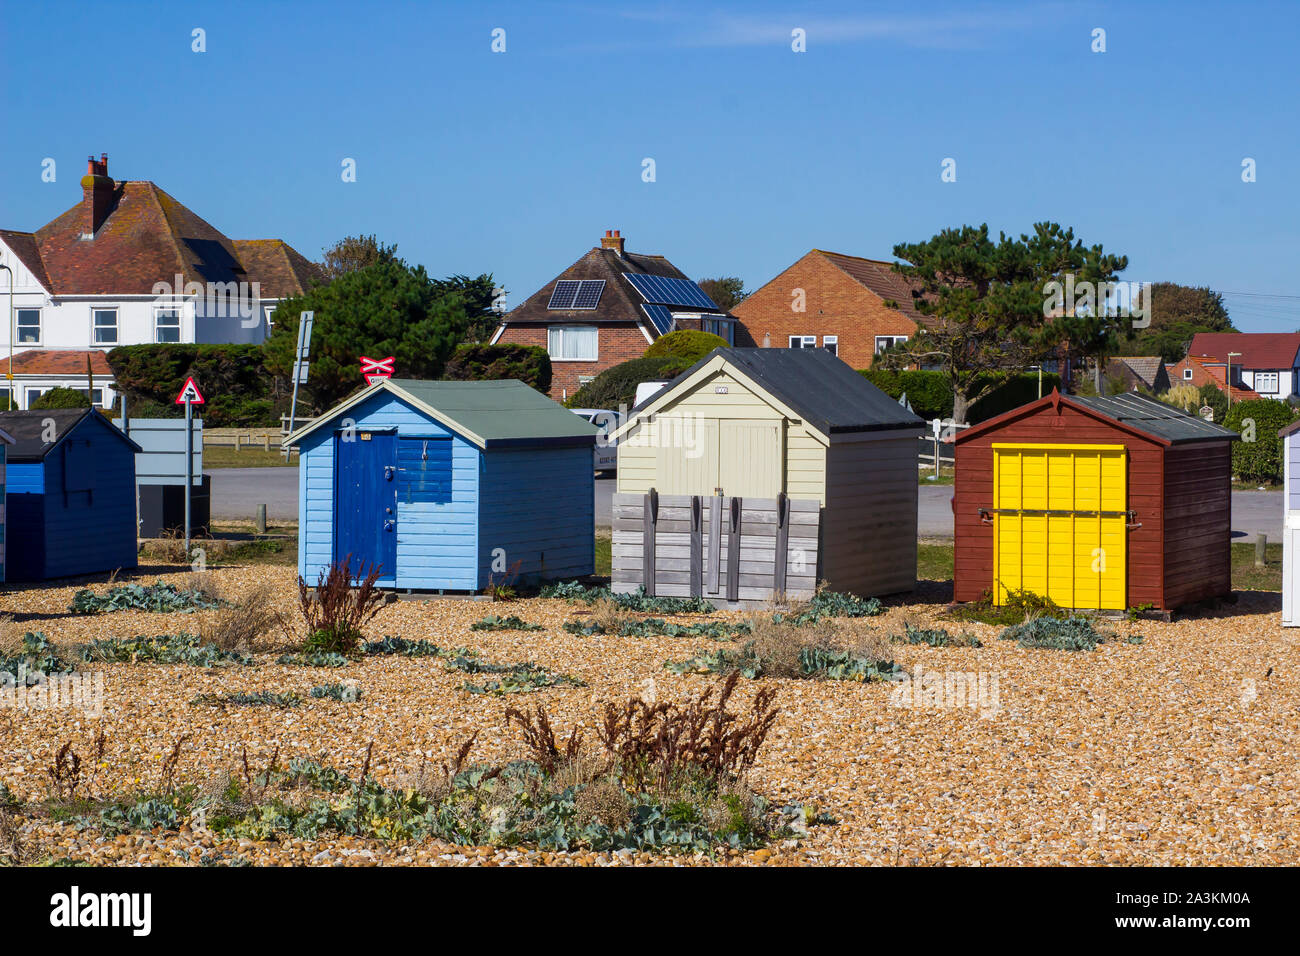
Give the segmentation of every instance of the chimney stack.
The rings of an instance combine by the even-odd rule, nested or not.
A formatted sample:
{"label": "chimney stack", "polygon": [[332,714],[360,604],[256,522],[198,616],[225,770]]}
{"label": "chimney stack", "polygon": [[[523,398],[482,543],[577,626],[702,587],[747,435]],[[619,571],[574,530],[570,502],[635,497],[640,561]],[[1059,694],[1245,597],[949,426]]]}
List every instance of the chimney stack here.
{"label": "chimney stack", "polygon": [[87,174],[81,180],[83,191],[83,200],[81,209],[83,238],[92,238],[107,217],[112,204],[115,183],[108,175],[108,158],[106,153],[101,153],[101,158],[97,161],[92,154],[88,159]]}
{"label": "chimney stack", "polygon": [[606,230],[605,236],[601,240],[601,245],[602,249],[612,249],[622,258],[624,254],[624,240],[621,236],[619,230]]}

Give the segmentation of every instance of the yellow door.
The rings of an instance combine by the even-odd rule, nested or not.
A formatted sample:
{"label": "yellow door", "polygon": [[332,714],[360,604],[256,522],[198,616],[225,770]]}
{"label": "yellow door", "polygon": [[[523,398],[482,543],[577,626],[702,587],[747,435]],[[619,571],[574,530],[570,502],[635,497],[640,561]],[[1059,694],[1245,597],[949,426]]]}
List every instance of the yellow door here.
{"label": "yellow door", "polygon": [[1121,445],[999,444],[994,443],[994,601],[1002,605],[1010,591],[1021,590],[1048,597],[1063,608],[1122,609],[1126,608],[1126,533],[1127,518],[1126,451]]}
{"label": "yellow door", "polygon": [[783,489],[783,454],[780,422],[767,420],[735,420],[723,419],[719,421],[718,450],[719,485],[724,495],[759,498],[775,498]]}

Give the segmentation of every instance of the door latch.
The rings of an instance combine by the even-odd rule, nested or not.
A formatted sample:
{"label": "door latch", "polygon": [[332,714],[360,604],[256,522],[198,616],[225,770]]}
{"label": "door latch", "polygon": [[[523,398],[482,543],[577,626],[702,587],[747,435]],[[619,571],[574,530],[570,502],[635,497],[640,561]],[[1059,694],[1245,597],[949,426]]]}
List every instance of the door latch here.
{"label": "door latch", "polygon": [[390,519],[384,521],[383,527],[386,532],[390,532],[394,530],[395,526],[395,521]]}
{"label": "door latch", "polygon": [[394,466],[384,466],[384,476],[386,481],[392,481],[394,478],[396,470]]}

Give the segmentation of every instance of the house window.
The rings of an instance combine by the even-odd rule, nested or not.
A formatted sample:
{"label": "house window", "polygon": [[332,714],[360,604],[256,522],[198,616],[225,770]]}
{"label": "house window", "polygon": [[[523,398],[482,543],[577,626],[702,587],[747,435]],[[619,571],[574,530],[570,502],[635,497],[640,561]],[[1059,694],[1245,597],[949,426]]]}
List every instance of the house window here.
{"label": "house window", "polygon": [[702,318],[702,330],[717,335],[725,340],[730,345],[734,345],[734,322],[729,319],[717,318]]}
{"label": "house window", "polygon": [[99,408],[104,408],[103,395],[103,390],[98,387],[93,389],[78,389],[81,393],[89,398],[92,406]]}
{"label": "house window", "polygon": [[25,390],[25,405],[27,409],[31,409],[33,403],[43,395],[49,389],[37,388],[32,387]]}
{"label": "house window", "polygon": [[827,335],[823,337],[823,347],[833,355],[838,355],[838,336]]}
{"label": "house window", "polygon": [[1278,372],[1256,372],[1254,375],[1254,391],[1263,394],[1274,394],[1278,392],[1279,378]]}
{"label": "house window", "polygon": [[155,343],[177,343],[181,342],[180,331],[180,309],[173,307],[155,308],[154,312],[155,326]]}
{"label": "house window", "polygon": [[275,305],[263,306],[264,316],[267,328],[268,335],[273,327],[274,321]]}
{"label": "house window", "polygon": [[93,321],[93,345],[116,345],[118,341],[118,310],[114,309],[92,309]]}
{"label": "house window", "polygon": [[875,352],[878,354],[895,345],[906,342],[909,336],[904,335],[890,336],[892,335],[875,336]]}
{"label": "house window", "polygon": [[11,391],[9,387],[5,386],[0,386],[0,411],[14,410],[17,407],[11,404]]}
{"label": "house window", "polygon": [[550,326],[548,330],[548,351],[552,360],[565,361],[595,361],[598,357],[598,328],[591,326]]}
{"label": "house window", "polygon": [[1185,368],[1182,375],[1183,379],[1189,381],[1193,378],[1193,370],[1190,368]]}
{"label": "house window", "polygon": [[17,309],[16,313],[17,331],[17,344],[39,344],[41,340],[41,309]]}
{"label": "house window", "polygon": [[798,348],[816,348],[816,336],[812,335],[802,336],[798,335],[789,336],[789,347],[793,349]]}

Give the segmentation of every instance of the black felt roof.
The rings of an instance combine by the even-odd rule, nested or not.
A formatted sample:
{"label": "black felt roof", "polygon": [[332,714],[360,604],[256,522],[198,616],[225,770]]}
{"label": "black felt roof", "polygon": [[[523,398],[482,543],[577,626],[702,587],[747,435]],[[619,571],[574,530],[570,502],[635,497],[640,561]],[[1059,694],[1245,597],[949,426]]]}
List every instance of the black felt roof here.
{"label": "black felt roof", "polygon": [[1131,427],[1176,444],[1208,440],[1233,440],[1239,437],[1237,433],[1140,394],[1125,393],[1109,397],[1089,396],[1070,396],[1068,400],[1104,415]]}
{"label": "black felt roof", "polygon": [[922,419],[899,404],[833,354],[824,349],[752,348],[718,348],[684,372],[666,389],[647,400],[646,405],[677,387],[700,367],[720,355],[729,363],[753,379],[775,398],[799,414],[806,423],[825,434],[845,432],[916,428],[924,426]]}
{"label": "black felt roof", "polygon": [[[8,462],[33,462],[42,460],[88,415],[92,413],[89,408],[0,412],[0,428],[9,433],[15,440],[13,445],[8,446],[6,454]],[[118,429],[105,419],[102,423],[139,452],[139,447]],[[52,420],[54,425],[54,441],[46,441],[47,423]]]}

